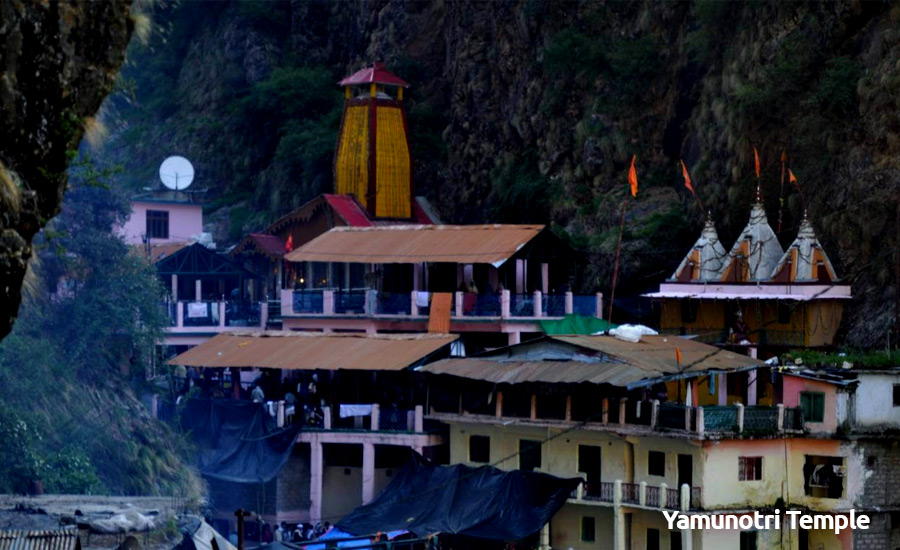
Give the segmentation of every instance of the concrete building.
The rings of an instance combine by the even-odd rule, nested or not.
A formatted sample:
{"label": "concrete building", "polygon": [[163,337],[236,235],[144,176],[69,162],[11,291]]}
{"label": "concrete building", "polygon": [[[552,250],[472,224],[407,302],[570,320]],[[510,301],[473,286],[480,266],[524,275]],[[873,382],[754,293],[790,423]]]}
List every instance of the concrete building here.
{"label": "concrete building", "polygon": [[[450,461],[472,464],[490,463],[506,469],[536,469],[562,477],[583,476],[586,482],[545,528],[541,547],[641,549],[728,548],[820,549],[889,548],[898,535],[891,513],[900,501],[893,490],[896,467],[885,431],[897,427],[882,411],[892,408],[895,386],[900,388],[898,371],[823,372],[796,366],[775,368],[738,354],[670,336],[644,337],[640,343],[626,343],[609,336],[566,337],[556,335],[472,357],[444,359],[419,368],[429,374],[429,418],[449,424]],[[852,509],[872,516],[872,530],[836,534],[826,530],[717,531],[713,530],[669,531],[662,510],[678,510],[690,514],[744,514],[776,507],[846,515]],[[860,412],[863,387],[884,386]]]}

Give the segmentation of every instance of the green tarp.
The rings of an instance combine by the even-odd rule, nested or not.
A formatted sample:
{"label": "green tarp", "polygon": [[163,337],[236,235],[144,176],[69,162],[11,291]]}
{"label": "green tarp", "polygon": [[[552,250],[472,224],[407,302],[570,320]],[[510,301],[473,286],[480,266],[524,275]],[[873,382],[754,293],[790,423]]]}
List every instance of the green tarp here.
{"label": "green tarp", "polygon": [[606,331],[619,325],[613,324],[610,328],[610,324],[605,320],[594,317],[569,314],[562,319],[541,321],[540,323],[543,330],[547,335],[590,335],[602,331]]}

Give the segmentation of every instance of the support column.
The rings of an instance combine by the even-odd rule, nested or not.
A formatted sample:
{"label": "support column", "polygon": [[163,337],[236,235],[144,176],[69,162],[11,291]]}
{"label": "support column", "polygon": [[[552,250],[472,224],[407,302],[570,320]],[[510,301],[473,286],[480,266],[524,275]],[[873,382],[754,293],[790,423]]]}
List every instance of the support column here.
{"label": "support column", "polygon": [[738,433],[742,433],[744,426],[744,407],[742,403],[737,403],[737,417]]}
{"label": "support column", "polygon": [[495,416],[498,418],[502,417],[503,403],[503,392],[499,390],[496,394],[495,412]]}
{"label": "support column", "polygon": [[716,376],[717,380],[716,379],[717,387],[716,389],[717,393],[717,402],[718,406],[726,406],[728,394],[727,393],[727,375],[723,373]]}
{"label": "support column", "polygon": [[596,295],[596,304],[595,317],[599,319],[603,319],[603,293],[598,292]]}
{"label": "support column", "polygon": [[521,340],[521,336],[520,332],[516,331],[517,332],[512,332],[508,333],[508,345],[514,345],[519,344]]}
{"label": "support column", "polygon": [[574,294],[570,291],[565,292],[565,300],[564,313],[567,315],[574,313]]}
{"label": "support column", "polygon": [[536,394],[532,394],[531,399],[530,416],[531,420],[537,420],[537,398]]}
{"label": "support column", "polygon": [[747,406],[753,406],[757,405],[757,386],[759,369],[748,373],[748,393]]}
{"label": "support column", "polygon": [[328,315],[333,315],[335,311],[334,305],[334,291],[330,290],[322,290],[323,298],[323,314]]}
{"label": "support column", "polygon": [[374,443],[367,442],[363,444],[362,486],[362,504],[368,504],[374,497],[375,465],[375,448]]}
{"label": "support column", "polygon": [[310,521],[314,523],[320,522],[322,515],[323,475],[323,458],[322,445],[315,435],[310,443],[310,486],[309,490],[310,498]]}
{"label": "support column", "polygon": [[455,317],[464,317],[464,311],[463,307],[464,301],[464,293],[459,291],[454,293],[455,305]]}
{"label": "support column", "polygon": [[624,512],[621,505],[621,480],[615,480],[613,490],[613,537],[614,541],[613,548],[616,550],[631,550],[626,547],[627,534],[625,532],[626,525]]}
{"label": "support column", "polygon": [[542,279],[541,284],[541,289],[544,294],[549,293],[549,263],[542,263],[541,266]]}
{"label": "support column", "polygon": [[784,404],[776,404],[776,431],[780,433],[784,431]]}
{"label": "support column", "polygon": [[176,327],[180,328],[184,326],[183,318],[184,318],[183,304],[175,301],[176,311]]}
{"label": "support column", "polygon": [[571,394],[566,396],[565,415],[565,421],[572,421],[572,398]]}
{"label": "support column", "polygon": [[417,297],[418,291],[413,289],[410,294],[411,306],[410,310],[411,312],[411,316],[419,316],[419,310],[417,302]]}
{"label": "support column", "polygon": [[538,318],[543,317],[543,310],[542,295],[543,295],[541,291],[534,291],[533,296],[533,315]]}
{"label": "support column", "polygon": [[650,428],[655,429],[658,421],[659,405],[659,400],[655,399],[651,401],[651,415]]}
{"label": "support column", "polygon": [[692,550],[692,529],[681,529],[682,550]]}
{"label": "support column", "polygon": [[551,550],[550,537],[550,523],[548,522],[541,527],[540,537],[539,550]]}
{"label": "support column", "polygon": [[378,431],[380,426],[380,404],[374,403],[376,404],[372,404],[372,409],[370,419],[370,429],[373,431]]}
{"label": "support column", "polygon": [[178,301],[178,274],[171,274],[172,297],[174,302]]}
{"label": "support column", "polygon": [[198,280],[195,281],[195,301],[199,302],[200,301],[202,300],[201,295],[202,297],[202,281],[198,279]]}
{"label": "support column", "polygon": [[225,302],[219,302],[217,305],[219,312],[219,318],[218,323],[219,327],[224,327],[226,323],[225,322],[226,305]]}
{"label": "support column", "polygon": [[269,314],[268,305],[269,305],[267,300],[263,300],[260,304],[260,327],[264,329],[267,327],[268,323]]}
{"label": "support column", "polygon": [[506,319],[510,317],[510,290],[504,289],[501,293],[501,318]]}
{"label": "support column", "polygon": [[413,426],[416,433],[424,433],[424,407],[421,405],[416,405],[414,413],[414,422]]}
{"label": "support column", "polygon": [[626,422],[627,404],[628,400],[625,396],[619,400],[619,424],[623,426]]}

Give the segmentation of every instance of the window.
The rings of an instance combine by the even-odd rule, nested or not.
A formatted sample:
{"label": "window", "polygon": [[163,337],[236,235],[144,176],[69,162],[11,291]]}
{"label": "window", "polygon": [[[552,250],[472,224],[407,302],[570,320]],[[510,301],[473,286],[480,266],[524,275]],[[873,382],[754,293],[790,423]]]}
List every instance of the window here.
{"label": "window", "polygon": [[670,531],[670,550],[682,550],[682,544],[681,531]]}
{"label": "window", "polygon": [[665,476],[665,453],[657,451],[649,451],[648,456],[648,475],[657,476]]}
{"label": "window", "polygon": [[762,479],[762,457],[739,457],[739,481],[757,481]]}
{"label": "window", "polygon": [[786,303],[779,303],[777,310],[777,322],[780,324],[790,324],[791,320],[792,310],[793,309],[791,305]]}
{"label": "window", "polygon": [[532,471],[541,467],[541,442],[533,440],[519,440],[519,467],[521,470]]}
{"label": "window", "polygon": [[844,491],[843,482],[845,475],[843,457],[806,455],[803,471],[805,495],[820,498],[842,498]]}
{"label": "window", "polygon": [[660,531],[657,529],[651,529],[647,528],[646,550],[660,550]]}
{"label": "window", "polygon": [[469,439],[469,461],[472,462],[486,463],[490,462],[490,437],[481,435],[472,435]]}
{"label": "window", "polygon": [[146,234],[148,239],[169,239],[169,211],[163,211],[147,210],[146,215]]}
{"label": "window", "polygon": [[581,518],[581,542],[595,542],[595,518],[586,516]]}
{"label": "window", "polygon": [[900,384],[897,384],[893,385],[893,406],[896,407],[900,407]]}
{"label": "window", "polygon": [[800,403],[805,421],[812,422],[823,422],[824,418],[824,407],[825,397],[824,393],[814,392],[800,392]]}
{"label": "window", "polygon": [[739,541],[740,541],[739,548],[741,550],[757,550],[757,531],[741,531]]}

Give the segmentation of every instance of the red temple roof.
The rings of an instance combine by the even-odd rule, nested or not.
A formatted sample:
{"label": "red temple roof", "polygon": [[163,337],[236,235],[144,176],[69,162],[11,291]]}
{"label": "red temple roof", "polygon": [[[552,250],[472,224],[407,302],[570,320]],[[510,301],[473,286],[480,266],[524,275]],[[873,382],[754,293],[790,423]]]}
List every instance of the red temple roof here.
{"label": "red temple roof", "polygon": [[343,86],[364,85],[373,83],[384,84],[401,87],[409,87],[409,84],[387,70],[384,64],[375,62],[372,66],[364,68],[349,76],[340,81],[339,85]]}

